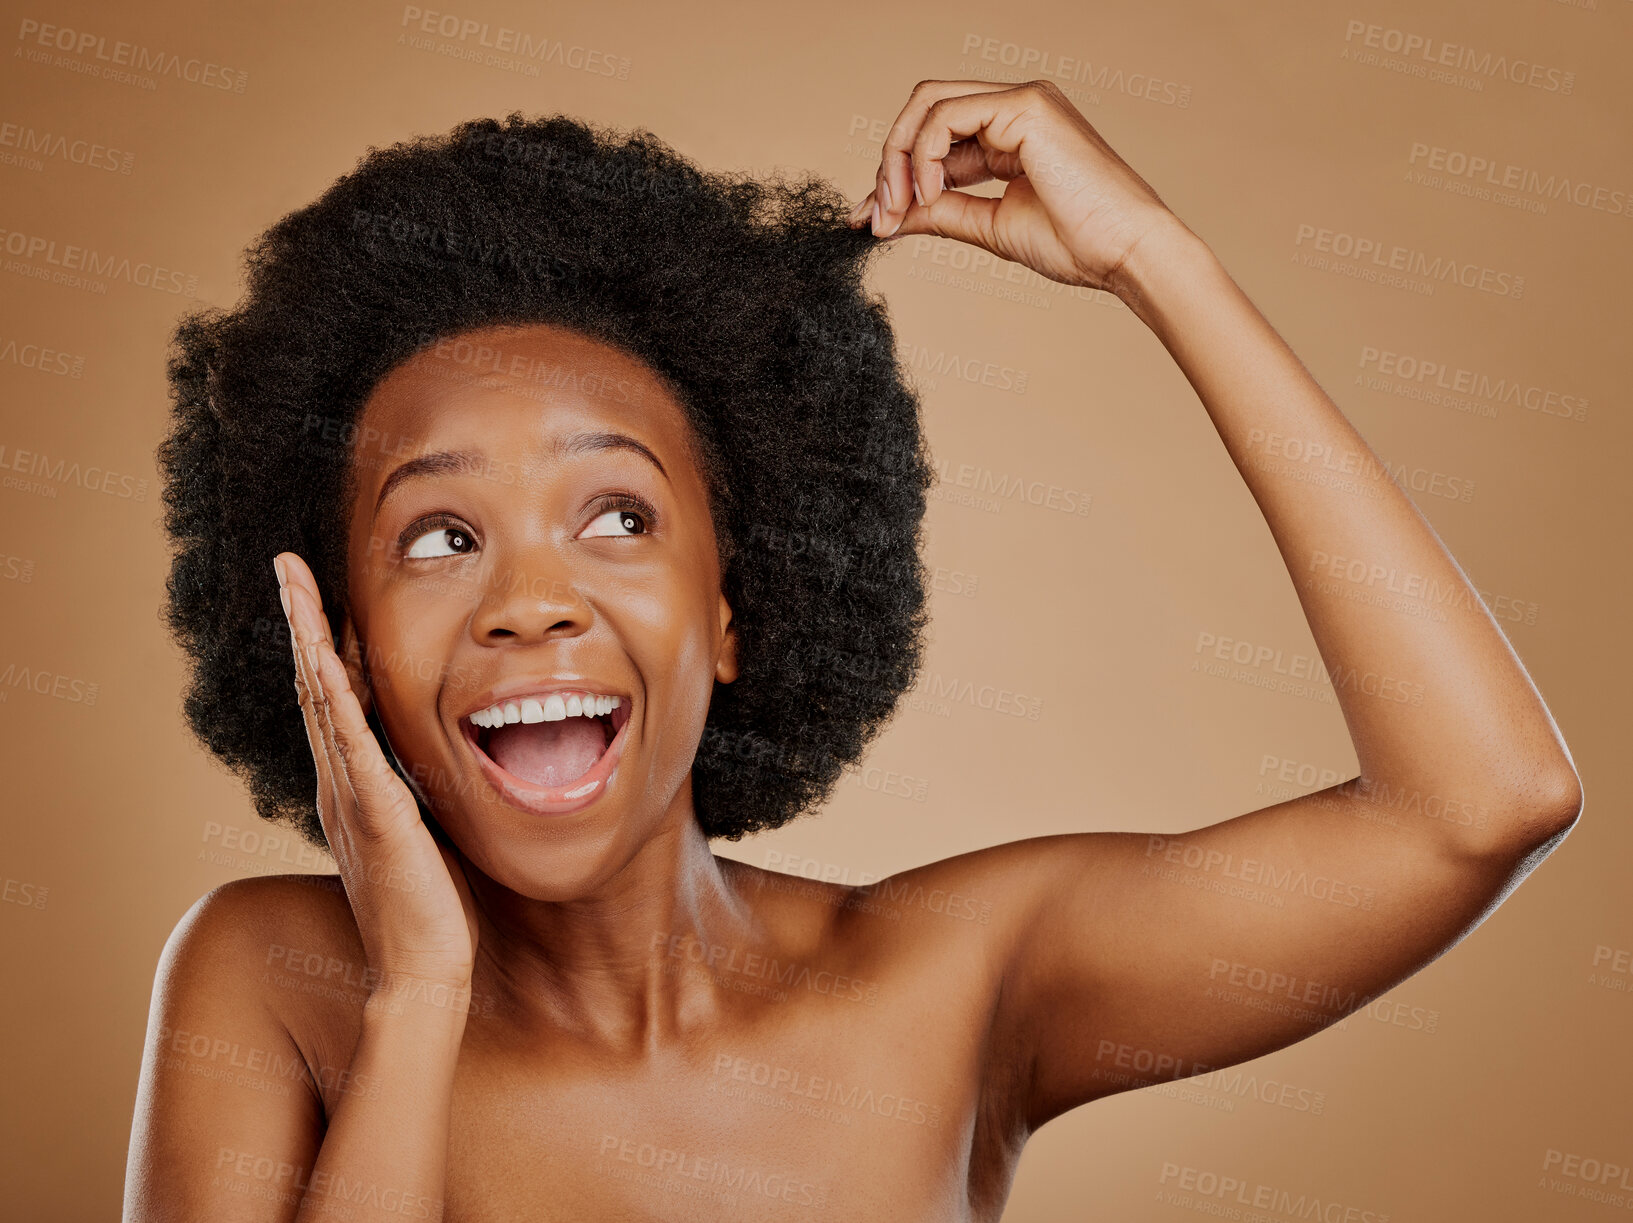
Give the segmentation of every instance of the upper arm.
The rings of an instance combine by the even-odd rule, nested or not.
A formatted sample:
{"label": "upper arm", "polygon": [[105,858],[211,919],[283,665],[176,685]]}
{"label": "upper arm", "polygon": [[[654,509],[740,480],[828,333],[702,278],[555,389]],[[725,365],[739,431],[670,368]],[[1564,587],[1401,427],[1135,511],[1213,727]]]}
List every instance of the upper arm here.
{"label": "upper arm", "polygon": [[1295,1043],[1364,1005],[1440,956],[1486,917],[1563,833],[1559,821],[1539,820],[1532,827],[1558,833],[1537,852],[1500,852],[1454,836],[1421,812],[1393,809],[1345,784],[1183,834],[1090,833],[1039,837],[981,851],[989,889],[1002,895],[1004,977],[994,1018],[994,1047],[1024,1050],[1025,1122],[1031,1129],[1077,1105],[1114,1092],[1209,1072]]}
{"label": "upper arm", "polygon": [[151,1220],[268,1221],[295,1218],[304,1171],[311,1170],[321,1142],[322,1106],[303,1055],[260,984],[265,954],[264,920],[271,880],[251,879],[221,885],[197,901],[175,927],[160,958],[150,1011],[127,1167],[124,1212],[126,1223]]}

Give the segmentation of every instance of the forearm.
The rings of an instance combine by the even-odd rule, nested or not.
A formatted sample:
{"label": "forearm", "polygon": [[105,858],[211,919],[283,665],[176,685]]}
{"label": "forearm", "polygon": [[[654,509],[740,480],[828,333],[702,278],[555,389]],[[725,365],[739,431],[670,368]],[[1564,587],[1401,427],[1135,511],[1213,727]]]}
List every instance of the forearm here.
{"label": "forearm", "polygon": [[369,1004],[347,1076],[358,1089],[345,1091],[329,1122],[297,1216],[297,1223],[337,1220],[358,1223],[375,1220],[434,1219],[442,1218],[453,1078],[465,1026],[469,991],[415,985],[415,989],[380,986]]}
{"label": "forearm", "polygon": [[1370,448],[1199,238],[1176,220],[1142,240],[1125,266],[1117,293],[1153,331],[1188,377],[1260,508],[1284,558],[1355,744],[1363,781],[1484,803],[1500,816],[1483,831],[1442,822],[1439,834],[1506,839],[1533,835],[1545,816],[1571,808],[1580,784],[1551,716],[1499,627],[1436,535]]}

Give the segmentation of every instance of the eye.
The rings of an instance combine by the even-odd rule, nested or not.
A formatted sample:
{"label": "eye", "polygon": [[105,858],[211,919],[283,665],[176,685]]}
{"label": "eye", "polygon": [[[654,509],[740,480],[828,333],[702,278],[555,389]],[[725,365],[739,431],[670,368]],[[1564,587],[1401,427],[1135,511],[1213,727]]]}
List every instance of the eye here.
{"label": "eye", "polygon": [[433,519],[417,523],[406,530],[401,540],[407,545],[402,554],[407,558],[418,559],[467,554],[475,549],[475,541],[471,533],[459,524],[446,520]]}
{"label": "eye", "polygon": [[655,516],[650,507],[644,500],[627,494],[621,494],[603,499],[597,504],[600,512],[581,534],[579,538],[586,538],[603,536],[636,535],[647,533]]}

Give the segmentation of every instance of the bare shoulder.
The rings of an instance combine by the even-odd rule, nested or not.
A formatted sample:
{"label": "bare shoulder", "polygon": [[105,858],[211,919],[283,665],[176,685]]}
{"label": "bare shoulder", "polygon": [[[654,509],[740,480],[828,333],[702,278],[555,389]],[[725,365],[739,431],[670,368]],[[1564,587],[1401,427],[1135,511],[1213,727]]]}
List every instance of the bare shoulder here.
{"label": "bare shoulder", "polygon": [[161,959],[156,989],[200,995],[189,1009],[260,1011],[283,1027],[315,1066],[353,1028],[370,989],[362,943],[339,875],[289,874],[241,878],[219,885],[195,901],[171,933]]}
{"label": "bare shoulder", "polygon": [[195,901],[175,926],[165,948],[165,959],[184,957],[191,960],[215,961],[222,957],[259,967],[269,946],[295,944],[329,951],[361,949],[361,942],[339,875],[291,874],[250,877],[232,880],[215,887]]}
{"label": "bare shoulder", "polygon": [[294,1167],[310,1166],[321,1141],[326,1103],[348,1062],[366,993],[346,997],[333,982],[363,960],[361,946],[338,876],[289,875],[241,879],[220,885],[195,901],[175,925],[158,960],[127,1162],[125,1219],[243,1217],[244,1203],[213,1174],[225,1152]]}

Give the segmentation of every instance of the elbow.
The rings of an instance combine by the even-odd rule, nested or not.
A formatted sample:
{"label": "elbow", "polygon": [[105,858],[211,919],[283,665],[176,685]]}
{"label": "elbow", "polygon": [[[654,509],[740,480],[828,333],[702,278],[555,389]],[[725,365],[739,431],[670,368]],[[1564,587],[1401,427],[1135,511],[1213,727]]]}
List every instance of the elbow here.
{"label": "elbow", "polygon": [[1498,827],[1487,830],[1495,837],[1495,849],[1503,854],[1530,857],[1540,851],[1551,852],[1577,824],[1584,806],[1584,793],[1580,778],[1574,766],[1567,762],[1564,768],[1539,778],[1521,799],[1505,805]]}

